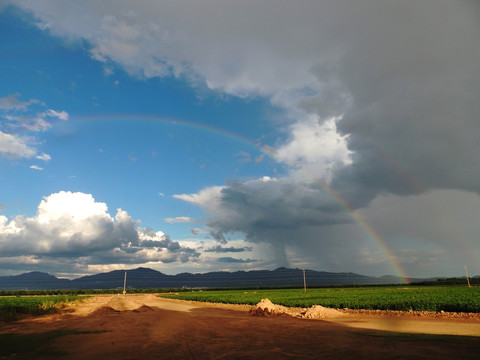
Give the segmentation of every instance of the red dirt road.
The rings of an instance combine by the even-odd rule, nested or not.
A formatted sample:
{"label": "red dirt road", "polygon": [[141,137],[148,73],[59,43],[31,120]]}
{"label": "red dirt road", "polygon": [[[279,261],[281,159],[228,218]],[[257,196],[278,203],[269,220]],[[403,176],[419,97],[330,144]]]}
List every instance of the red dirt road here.
{"label": "red dirt road", "polygon": [[[55,331],[54,336],[28,350],[22,350],[20,343],[17,355],[9,354],[9,358],[42,359],[299,359],[480,359],[480,322],[477,318],[472,320],[444,319],[402,319],[382,321],[371,316],[351,315],[337,319],[321,320],[310,320],[287,317],[255,317],[250,315],[246,306],[213,307],[204,304],[177,302],[158,298],[152,295],[95,296],[74,307],[72,313],[65,315],[54,315],[25,319],[12,323],[0,323],[0,334],[12,334],[14,342],[16,336],[23,336],[25,343],[37,336]],[[471,336],[458,336],[413,334],[408,331],[429,332],[428,327]],[[373,326],[392,328],[397,332],[374,330]],[[428,325],[426,330],[421,330],[424,323]]]}

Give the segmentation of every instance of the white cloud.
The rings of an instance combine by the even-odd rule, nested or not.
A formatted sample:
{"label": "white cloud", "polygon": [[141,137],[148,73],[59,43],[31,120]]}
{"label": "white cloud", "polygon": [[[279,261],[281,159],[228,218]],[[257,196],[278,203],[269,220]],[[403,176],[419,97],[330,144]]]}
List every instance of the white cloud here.
{"label": "white cloud", "polygon": [[198,205],[204,206],[213,209],[211,210],[218,208],[218,203],[221,199],[221,191],[226,187],[222,186],[212,186],[214,187],[209,187],[202,190],[198,193],[194,194],[176,194],[171,197],[181,200],[192,203]]}
{"label": "white cloud", "polygon": [[57,111],[50,109],[45,113],[46,116],[53,117],[57,118],[64,121],[67,121],[69,117],[69,114],[65,111]]}
{"label": "white cloud", "polygon": [[[65,1],[60,8],[55,0],[16,0],[15,4],[34,14],[38,26],[55,35],[69,39],[83,39],[90,44],[91,56],[107,66],[113,63],[137,77],[173,76],[190,80],[193,86],[204,85],[217,92],[242,97],[262,96],[283,110],[291,125],[286,127],[288,142],[276,144],[285,159],[295,162],[306,160],[316,175],[345,183],[356,182],[360,193],[365,186],[373,196],[382,191],[398,193],[415,193],[401,178],[391,176],[393,168],[385,159],[391,157],[434,188],[478,189],[479,174],[470,174],[476,165],[478,125],[475,121],[480,106],[473,95],[479,92],[480,61],[478,5],[466,0],[452,2],[447,0],[391,1],[379,6],[377,0],[337,0],[333,4],[314,0],[302,1],[302,5],[286,0],[248,0],[238,3],[207,0],[200,2],[177,1],[165,2],[114,0],[98,2],[93,0],[83,1],[80,7],[76,1]],[[329,173],[332,166],[337,169],[345,165],[347,143],[355,164],[335,177]],[[327,131],[314,126],[310,116],[320,123],[332,118],[342,118],[335,127]],[[310,139],[315,146],[305,148],[301,139]],[[385,180],[373,189],[372,178]],[[454,147],[445,145],[464,138]],[[347,142],[338,133],[349,136]]]}
{"label": "white cloud", "polygon": [[31,158],[36,154],[36,150],[29,143],[31,142],[31,138],[26,137],[22,137],[15,135],[5,133],[0,130],[0,154],[5,157],[10,158]]}
{"label": "white cloud", "polygon": [[332,118],[320,123],[315,116],[311,116],[308,120],[294,123],[290,128],[290,138],[287,143],[277,149],[275,157],[279,160],[286,163],[295,168],[306,170],[312,176],[329,180],[335,167],[339,167],[351,164],[351,154],[347,147],[347,140],[345,136],[338,135],[336,128],[336,122],[341,119]]}
{"label": "white cloud", "polygon": [[18,94],[11,94],[4,97],[0,98],[0,110],[4,110],[8,111],[15,110],[24,110],[30,106],[32,104],[37,103],[40,101],[33,99],[31,99],[27,101],[21,101],[19,100],[20,94],[16,93]]}
{"label": "white cloud", "polygon": [[46,108],[45,104],[39,100],[33,99],[26,101],[20,101],[20,94],[12,94],[0,99],[0,137],[0,154],[5,157],[10,158],[29,158],[36,156],[37,159],[47,161],[52,158],[44,153],[37,156],[37,150],[33,145],[36,141],[36,137],[32,136],[21,136],[20,134],[26,130],[35,133],[43,132],[49,129],[52,125],[52,119],[56,119],[64,121],[68,120],[68,113],[64,111],[58,111]]}
{"label": "white cloud", "polygon": [[41,160],[46,161],[46,162],[51,160],[51,156],[47,154],[43,153],[40,155],[38,155],[34,158]]}
{"label": "white cloud", "polygon": [[195,221],[195,220],[189,217],[182,216],[182,217],[169,218],[165,218],[164,221],[166,221],[168,223],[194,223]]}
{"label": "white cloud", "polygon": [[107,211],[108,211],[107,204],[95,201],[92,195],[77,192],[75,193],[62,191],[44,198],[40,203],[38,207],[37,221],[40,223],[53,223],[60,220],[65,217],[72,220],[72,222],[83,221],[91,217],[107,219],[111,219],[111,218]]}
{"label": "white cloud", "polygon": [[87,264],[93,265],[114,264],[139,264],[147,262],[185,262],[199,255],[194,250],[180,246],[178,242],[171,240],[169,236],[160,231],[154,232],[152,230],[140,227],[138,222],[133,220],[125,210],[117,209],[115,217],[110,216],[106,203],[98,202],[89,194],[62,191],[42,198],[36,216],[29,218],[20,215],[9,221],[5,216],[0,216],[0,259],[19,257],[41,257],[43,266],[59,262],[65,267],[72,269],[76,266],[85,268]]}
{"label": "white cloud", "polygon": [[24,113],[19,115],[4,114],[3,116],[6,120],[10,128],[14,130],[19,129],[23,129],[34,132],[41,132],[45,131],[51,127],[51,125],[46,119],[46,113],[40,113],[32,114]]}
{"label": "white cloud", "polygon": [[30,168],[36,170],[41,171],[45,170],[43,168],[36,165],[31,165]]}
{"label": "white cloud", "polygon": [[[53,0],[17,0],[15,4],[33,13],[40,28],[67,39],[83,39],[90,44],[91,56],[109,66],[113,63],[137,77],[172,76],[187,79],[194,86],[206,86],[217,92],[242,97],[263,96],[282,110],[286,141],[276,141],[274,154],[281,160],[310,174],[310,178],[327,180],[352,208],[368,207],[370,202],[385,194],[417,195],[428,189],[459,189],[478,193],[480,174],[478,163],[480,128],[477,121],[480,107],[476,94],[480,93],[480,26],[477,2],[462,0],[387,1],[380,6],[378,0],[302,1],[302,5],[288,0],[225,2],[210,0],[199,2],[178,1],[164,2],[117,0],[106,1],[65,1],[61,7]],[[204,189],[195,194],[181,194],[174,197],[200,206],[211,215],[209,226],[219,232],[240,231],[249,234],[267,224],[290,225],[292,231],[282,233],[273,229],[268,238],[271,243],[278,238],[285,242],[307,236],[311,247],[320,242],[331,249],[344,232],[356,240],[357,233],[352,230],[331,231],[332,220],[337,220],[338,203],[329,201],[317,182],[303,178],[293,171],[288,176],[269,183],[259,181]],[[28,107],[14,96],[2,99],[4,108],[19,110]],[[18,126],[42,126],[41,122],[26,122],[11,116]],[[374,205],[382,215],[389,212],[389,201]],[[281,217],[271,217],[285,206]],[[333,262],[327,253],[323,260]]]}
{"label": "white cloud", "polygon": [[[93,1],[84,1],[82,8],[71,2],[60,10],[54,1],[16,1],[20,6],[33,12],[41,28],[61,37],[86,39],[91,45],[91,57],[104,63],[105,69],[111,69],[110,63],[114,62],[131,74],[139,77],[174,76],[188,79],[193,85],[204,84],[212,90],[241,97],[264,96],[270,99],[273,104],[284,109],[293,122],[302,121],[306,118],[305,111],[299,107],[299,101],[323,91],[324,87],[330,84],[312,74],[312,69],[319,63],[331,60],[327,50],[335,49],[337,45],[326,37],[323,21],[334,28],[341,26],[332,22],[328,13],[316,2],[304,2],[301,7],[288,1],[248,1],[236,4],[208,0],[200,3],[138,1],[133,4],[127,1],[103,1],[100,7]],[[329,155],[337,142],[329,141]],[[343,151],[345,145],[338,142],[339,151]],[[326,139],[322,133],[315,143]],[[238,160],[244,162],[252,159],[244,157]]]}

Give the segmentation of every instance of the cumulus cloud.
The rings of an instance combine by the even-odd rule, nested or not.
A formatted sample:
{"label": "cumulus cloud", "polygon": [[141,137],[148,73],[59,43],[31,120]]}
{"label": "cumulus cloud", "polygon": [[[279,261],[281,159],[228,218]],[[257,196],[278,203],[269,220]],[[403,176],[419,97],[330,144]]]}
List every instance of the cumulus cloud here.
{"label": "cumulus cloud", "polygon": [[351,164],[350,153],[347,147],[347,136],[341,136],[337,133],[336,124],[341,118],[331,118],[320,124],[315,116],[304,121],[295,123],[290,127],[290,137],[285,145],[278,148],[275,154],[276,159],[286,163],[296,168],[302,169],[315,178],[322,178],[328,181],[336,169]]}
{"label": "cumulus cloud", "polygon": [[6,258],[27,257],[33,259],[40,259],[42,263],[59,262],[65,265],[71,263],[69,267],[90,264],[141,264],[146,262],[159,263],[184,262],[199,256],[195,250],[183,247],[161,231],[156,232],[152,230],[140,227],[138,222],[133,220],[125,210],[117,209],[114,218],[110,215],[106,204],[95,200],[91,194],[67,192],[63,191],[45,197],[39,204],[36,216],[30,218],[22,216],[18,216],[9,221],[7,217],[0,215],[0,259]]}
{"label": "cumulus cloud", "polygon": [[337,224],[351,223],[352,219],[339,202],[317,184],[307,181],[301,182],[297,179],[288,178],[274,179],[265,177],[257,180],[252,180],[242,183],[232,183],[224,187],[216,187],[204,189],[197,194],[185,194],[175,196],[176,198],[196,204],[208,213],[206,224],[212,236],[220,242],[224,244],[228,242],[228,234],[241,233],[245,234],[247,240],[253,242],[266,242],[274,246],[275,256],[279,265],[289,265],[285,249],[286,244],[304,241],[293,232],[316,226],[329,226]]}
{"label": "cumulus cloud", "polygon": [[[371,274],[394,274],[393,262],[399,263],[408,274],[425,277],[452,274],[461,271],[462,263],[475,264],[480,252],[480,245],[475,239],[480,227],[474,216],[480,212],[480,197],[464,191],[452,190],[437,190],[413,197],[404,197],[397,195],[383,195],[378,197],[367,207],[357,211],[358,215],[351,214],[330,194],[319,188],[309,187],[308,181],[302,188],[297,181],[288,183],[286,178],[268,183],[263,180],[252,181],[240,184],[231,184],[218,191],[215,208],[208,200],[207,189],[199,193],[179,198],[193,200],[208,213],[207,226],[213,236],[221,243],[229,243],[228,234],[241,233],[246,234],[246,240],[255,244],[271,244],[270,248],[261,255],[273,257],[273,263],[277,266],[302,266],[314,264],[324,270],[337,271],[350,271]],[[235,247],[217,245],[205,248],[204,253],[236,252]],[[378,235],[374,238],[365,228],[365,222],[375,229]],[[386,252],[379,241],[391,249]],[[360,224],[358,218],[364,219]]]}
{"label": "cumulus cloud", "polygon": [[[180,194],[173,197],[201,206],[210,216],[207,225],[216,238],[226,242],[225,233],[242,232],[252,241],[279,243],[283,253],[301,238],[305,249],[321,242],[340,257],[340,250],[361,236],[352,229],[351,218],[342,208],[342,202],[352,209],[380,209],[374,214],[389,214],[386,202],[374,202],[389,193],[398,196],[420,195],[431,189],[455,189],[462,192],[480,193],[480,177],[477,156],[480,151],[478,116],[480,112],[480,40],[479,3],[471,0],[379,1],[373,0],[303,1],[301,5],[287,0],[244,1],[237,3],[208,0],[200,2],[102,1],[84,1],[80,7],[74,0],[61,7],[53,0],[18,0],[13,3],[33,13],[40,28],[63,38],[83,39],[89,43],[91,56],[107,67],[113,62],[137,77],[172,76],[185,78],[194,86],[203,85],[214,91],[240,97],[263,96],[283,111],[284,138],[268,148],[277,160],[286,162],[295,168],[285,176],[269,182],[251,181],[204,189],[195,194]],[[19,109],[28,106],[12,97],[3,100],[4,108]],[[326,194],[319,185],[326,182],[333,192]],[[347,234],[352,241],[342,240],[340,234]],[[359,242],[355,248],[360,253],[362,246]],[[436,197],[444,193],[434,191]]]}

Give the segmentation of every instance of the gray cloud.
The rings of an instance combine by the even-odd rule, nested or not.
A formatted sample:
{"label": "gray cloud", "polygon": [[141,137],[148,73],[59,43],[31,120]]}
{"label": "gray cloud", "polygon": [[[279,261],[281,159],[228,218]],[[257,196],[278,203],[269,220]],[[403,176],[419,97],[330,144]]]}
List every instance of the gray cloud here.
{"label": "gray cloud", "polygon": [[330,72],[350,95],[351,103],[342,120],[338,124],[338,130],[349,136],[348,145],[353,152],[353,166],[338,172],[335,181],[341,183],[338,187],[342,191],[353,183],[361,189],[366,188],[375,193],[386,191],[398,194],[416,194],[428,188],[452,188],[478,192],[480,188],[477,158],[480,148],[477,140],[480,134],[477,118],[480,111],[480,103],[474,99],[480,90],[480,40],[479,5],[469,1],[451,2],[439,2],[434,6],[395,2],[388,5],[386,11],[380,7],[373,7],[371,12],[359,14],[358,32],[354,38],[358,45],[351,44],[339,61],[335,72]]}
{"label": "gray cloud", "polygon": [[[219,212],[214,219],[208,219],[208,225],[223,232],[230,232],[241,231],[246,233],[249,238],[253,239],[258,238],[256,234],[261,233],[268,229],[280,230],[312,225],[327,225],[350,222],[349,216],[345,214],[345,209],[316,183],[302,183],[290,178],[282,178],[280,179],[267,180],[262,179],[249,181],[244,183],[231,183],[221,191],[220,207],[224,210]],[[220,227],[226,225],[225,230]]]}
{"label": "gray cloud", "polygon": [[[480,128],[478,124],[480,80],[480,4],[472,0],[377,1],[371,0],[304,1],[301,5],[290,1],[243,1],[237,4],[212,0],[200,3],[120,1],[83,1],[81,8],[73,1],[60,9],[56,1],[18,1],[12,2],[33,13],[39,26],[57,36],[83,39],[90,43],[92,57],[108,66],[112,61],[137,77],[173,76],[187,78],[194,85],[241,97],[263,96],[282,109],[287,120],[285,141],[276,143],[276,154],[296,169],[274,181],[256,181],[232,183],[222,188],[212,187],[195,194],[175,197],[199,205],[209,214],[207,225],[212,235],[226,243],[228,233],[244,233],[249,241],[277,244],[278,263],[288,263],[287,248],[292,247],[324,264],[333,267],[348,264],[383,266],[389,262],[382,253],[372,257],[375,247],[336,198],[321,189],[316,181],[328,183],[349,206],[367,215],[367,220],[381,229],[387,243],[406,265],[410,254],[405,247],[417,248],[424,242],[433,246],[418,253],[446,256],[443,251],[457,242],[463,221],[453,216],[440,218],[459,232],[449,241],[445,233],[438,233],[438,241],[424,229],[437,224],[427,215],[423,222],[400,211],[424,202],[429,189],[457,189],[450,200],[456,204],[467,192],[480,193],[480,169],[478,163]],[[9,98],[3,101],[18,108],[24,105]],[[463,240],[466,247],[477,248],[473,239]],[[444,200],[444,191],[434,191],[432,196]],[[396,194],[397,208],[387,198]],[[461,206],[461,214],[468,214],[468,209]],[[390,232],[381,224],[391,224]],[[330,129],[321,127],[331,122]]]}
{"label": "gray cloud", "polygon": [[219,245],[216,246],[211,248],[204,249],[205,252],[226,253],[228,253],[235,252],[233,253],[240,252],[248,252],[253,250],[253,248],[251,247],[242,247],[238,248],[234,247],[223,247]]}
{"label": "gray cloud", "polygon": [[222,243],[228,243],[227,235],[239,232],[245,234],[247,240],[256,243],[265,242],[273,245],[273,255],[276,259],[278,265],[289,265],[285,248],[288,244],[299,245],[313,238],[300,235],[303,228],[330,226],[337,224],[348,224],[352,222],[352,218],[345,210],[343,206],[317,184],[313,184],[309,182],[301,182],[292,178],[272,179],[266,178],[240,183],[234,182],[223,188],[210,188],[195,195],[176,195],[177,198],[191,202],[203,208],[210,215],[207,219],[207,225],[212,236]]}
{"label": "gray cloud", "polygon": [[[57,36],[84,39],[90,43],[92,57],[108,66],[113,61],[132,74],[142,77],[175,76],[191,79],[193,86],[203,83],[211,89],[242,97],[262,95],[284,110],[292,123],[290,135],[300,126],[307,124],[308,113],[322,123],[331,117],[341,117],[334,130],[347,137],[347,144],[352,153],[353,165],[334,167],[333,184],[355,206],[364,206],[382,191],[404,194],[417,194],[425,188],[456,188],[477,192],[479,188],[476,158],[479,149],[477,120],[480,104],[476,99],[480,89],[480,44],[479,3],[472,0],[433,0],[415,1],[339,0],[334,2],[304,1],[301,7],[289,1],[244,1],[240,4],[210,0],[201,3],[105,1],[99,7],[96,1],[84,1],[81,8],[73,0],[60,9],[55,1],[33,1],[20,0],[11,2],[32,13],[39,27]],[[316,161],[301,162],[313,151],[309,148],[297,148],[290,146],[303,139],[293,136],[278,150],[287,149],[296,153],[288,155],[299,168],[307,164],[317,177],[328,178],[322,171],[330,171],[330,166],[319,166],[330,160],[342,166],[343,157],[330,148],[323,153],[321,145],[316,146]],[[3,99],[6,107],[18,109],[27,105],[11,96]],[[322,168],[318,174],[313,169],[316,165]],[[412,179],[422,185],[412,184]]]}
{"label": "gray cloud", "polygon": [[247,259],[241,259],[229,257],[220,257],[222,258],[218,258],[217,261],[223,263],[251,263],[256,262],[259,260]]}
{"label": "gray cloud", "polygon": [[[292,122],[291,133],[306,123],[307,114],[312,114],[320,123],[331,117],[340,117],[336,131],[348,137],[347,144],[352,153],[353,165],[334,167],[333,184],[355,206],[364,206],[382,191],[404,194],[417,194],[425,188],[458,188],[476,192],[479,188],[476,160],[479,130],[476,119],[480,109],[476,96],[480,90],[480,31],[478,2],[465,0],[385,1],[380,4],[375,0],[338,0],[333,4],[307,0],[299,6],[288,1],[244,1],[241,5],[207,0],[201,4],[165,3],[114,1],[103,1],[101,7],[89,0],[80,8],[73,2],[59,10],[55,1],[34,2],[18,0],[11,2],[33,13],[39,26],[57,36],[86,39],[91,45],[91,57],[105,63],[115,62],[132,74],[143,77],[166,76],[172,75],[192,79],[192,84],[205,83],[209,88],[238,96],[264,96],[286,111]],[[317,165],[327,172],[332,167],[321,165],[330,160],[340,165],[343,158],[331,148],[323,154],[321,145],[316,146],[316,161],[301,162],[312,152],[311,148],[295,148],[292,144],[303,140],[295,137],[279,148],[296,152],[287,156],[295,161],[296,166],[308,165],[316,176],[325,178],[331,175],[312,170]],[[26,107],[25,103],[11,96],[2,100],[11,108]],[[203,9],[213,9],[217,11],[199,11],[199,5]]]}
{"label": "gray cloud", "polygon": [[206,234],[209,232],[200,228],[191,228],[190,231],[194,236],[197,236],[199,234]]}

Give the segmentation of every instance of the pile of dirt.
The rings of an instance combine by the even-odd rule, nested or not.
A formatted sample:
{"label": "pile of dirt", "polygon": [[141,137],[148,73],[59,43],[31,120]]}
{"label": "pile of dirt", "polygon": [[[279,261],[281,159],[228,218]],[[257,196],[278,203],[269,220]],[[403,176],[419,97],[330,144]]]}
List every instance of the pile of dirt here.
{"label": "pile of dirt", "polygon": [[332,318],[341,316],[345,315],[341,311],[316,305],[309,308],[292,308],[274,304],[268,299],[263,299],[250,310],[250,314],[254,316],[265,316],[269,317],[280,316],[289,316],[299,318],[315,319]]}
{"label": "pile of dirt", "polygon": [[151,312],[156,310],[151,307],[146,305],[142,305],[142,306],[132,311],[135,312],[139,313],[146,312]]}
{"label": "pile of dirt", "polygon": [[104,306],[99,308],[90,314],[93,315],[102,315],[109,314],[118,313],[118,311],[114,309],[113,308],[108,306]]}
{"label": "pile of dirt", "polygon": [[328,308],[318,305],[314,305],[306,310],[302,315],[302,318],[315,319],[333,318],[345,315],[344,313],[338,310],[330,308]]}
{"label": "pile of dirt", "polygon": [[262,299],[259,303],[250,310],[250,314],[254,316],[264,316],[268,317],[285,316],[295,316],[295,315],[290,308],[284,306],[278,305],[273,304],[269,299]]}

